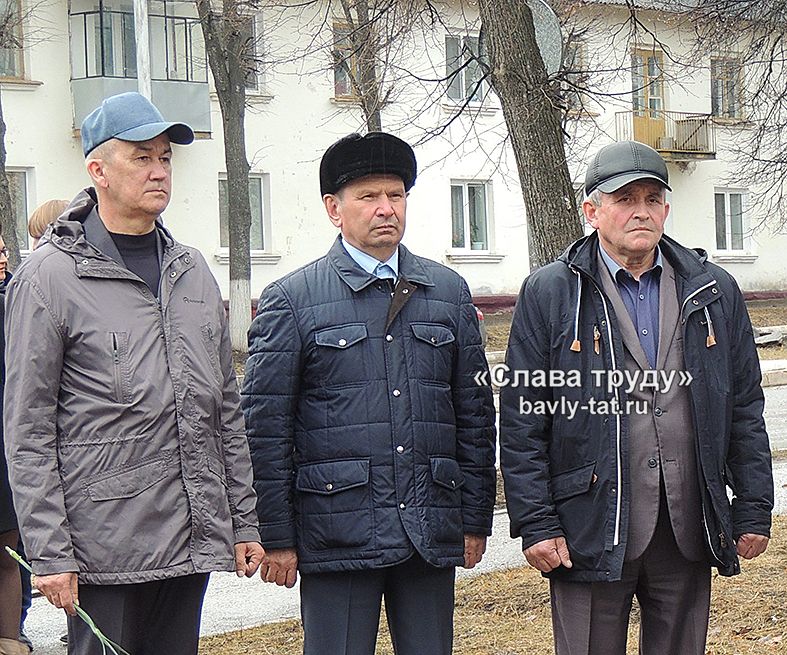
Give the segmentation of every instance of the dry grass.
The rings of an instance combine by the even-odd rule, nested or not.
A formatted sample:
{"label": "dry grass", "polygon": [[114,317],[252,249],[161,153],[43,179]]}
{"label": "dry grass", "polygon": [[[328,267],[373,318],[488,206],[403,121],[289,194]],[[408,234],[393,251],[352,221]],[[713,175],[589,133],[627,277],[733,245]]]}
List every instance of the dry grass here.
{"label": "dry grass", "polygon": [[[454,655],[548,655],[553,653],[548,588],[546,581],[532,569],[524,567],[483,575],[457,584]],[[707,655],[767,655],[787,652],[787,607],[784,600],[787,575],[787,517],[775,517],[772,542],[766,554],[751,562],[744,562],[742,575],[731,578],[714,577],[713,598],[707,651]],[[203,639],[200,651],[203,655],[300,655],[302,646],[302,632],[298,621],[289,621]],[[391,645],[385,629],[381,629],[377,655],[392,655]],[[629,654],[637,653],[637,616],[635,611],[630,629]]]}

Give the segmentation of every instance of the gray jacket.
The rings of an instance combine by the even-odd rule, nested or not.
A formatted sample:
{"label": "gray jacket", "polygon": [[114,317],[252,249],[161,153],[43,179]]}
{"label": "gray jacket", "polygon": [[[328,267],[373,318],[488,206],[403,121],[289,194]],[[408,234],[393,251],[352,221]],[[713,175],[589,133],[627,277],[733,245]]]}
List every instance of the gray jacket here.
{"label": "gray jacket", "polygon": [[7,293],[6,322],[10,327],[6,362],[9,381],[5,397],[5,431],[9,471],[26,550],[38,575],[78,571],[81,581],[92,584],[134,583],[209,571],[234,570],[234,543],[259,540],[250,462],[234,372],[221,292],[198,251],[180,245],[159,225],[161,280],[158,301],[143,282],[126,268],[96,213],[93,189],[81,193],[48,233],[48,240],[23,263]]}

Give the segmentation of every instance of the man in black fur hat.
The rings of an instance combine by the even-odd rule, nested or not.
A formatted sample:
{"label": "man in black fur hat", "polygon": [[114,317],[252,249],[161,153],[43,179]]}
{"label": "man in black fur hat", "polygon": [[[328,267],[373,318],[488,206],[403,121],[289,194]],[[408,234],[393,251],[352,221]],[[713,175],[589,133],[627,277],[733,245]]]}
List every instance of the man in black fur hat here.
{"label": "man in black fur hat", "polygon": [[410,145],[389,133],[351,134],[330,146],[320,165],[321,193],[330,221],[342,232],[326,256],[272,283],[262,294],[251,332],[243,401],[253,462],[262,540],[267,554],[261,569],[263,580],[292,587],[300,570],[305,655],[371,655],[374,651],[383,597],[396,655],[451,654],[455,566],[473,567],[481,560],[491,528],[494,497],[494,412],[491,389],[473,381],[487,367],[468,285],[458,274],[439,264],[412,254],[400,244],[404,232],[407,195],[416,178],[416,160]]}

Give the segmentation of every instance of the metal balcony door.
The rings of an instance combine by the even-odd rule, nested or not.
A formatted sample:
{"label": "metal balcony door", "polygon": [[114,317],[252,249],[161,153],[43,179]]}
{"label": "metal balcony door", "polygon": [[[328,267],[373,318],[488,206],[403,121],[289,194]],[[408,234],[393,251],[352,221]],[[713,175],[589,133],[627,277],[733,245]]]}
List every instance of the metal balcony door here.
{"label": "metal balcony door", "polygon": [[665,106],[663,68],[663,53],[652,50],[635,50],[632,54],[632,74],[633,136],[635,140],[645,143],[654,148],[659,148],[661,139],[666,136]]}

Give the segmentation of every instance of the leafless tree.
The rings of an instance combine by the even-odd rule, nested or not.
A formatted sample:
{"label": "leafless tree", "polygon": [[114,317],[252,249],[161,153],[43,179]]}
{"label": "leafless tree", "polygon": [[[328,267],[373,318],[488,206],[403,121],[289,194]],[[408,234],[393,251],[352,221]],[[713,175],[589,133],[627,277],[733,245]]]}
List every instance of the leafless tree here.
{"label": "leafless tree", "polygon": [[249,164],[246,153],[245,133],[246,85],[248,73],[256,69],[253,38],[248,29],[249,21],[260,3],[241,0],[222,0],[221,5],[214,7],[211,0],[195,0],[205,42],[208,62],[214,81],[222,117],[227,182],[229,273],[230,280],[229,317],[231,340],[234,352],[246,352],[246,335],[250,319],[250,302],[251,298],[250,277],[251,272],[250,246],[251,208],[249,189]]}

